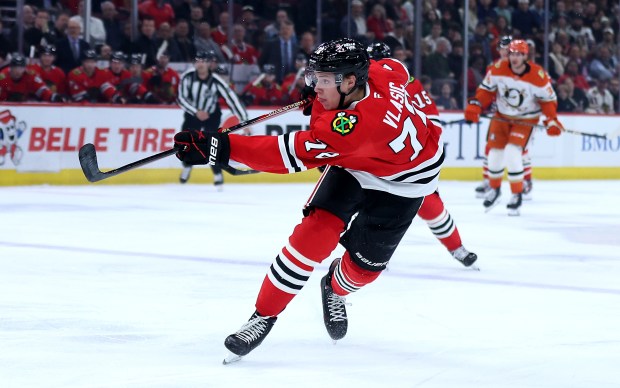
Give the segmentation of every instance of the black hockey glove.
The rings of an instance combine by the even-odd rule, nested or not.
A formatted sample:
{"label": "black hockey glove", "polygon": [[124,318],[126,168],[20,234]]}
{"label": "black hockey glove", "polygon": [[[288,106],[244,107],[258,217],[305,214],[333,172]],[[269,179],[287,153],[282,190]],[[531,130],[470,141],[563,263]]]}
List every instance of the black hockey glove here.
{"label": "black hockey glove", "polygon": [[224,167],[228,165],[230,154],[230,144],[228,134],[214,133],[208,133],[201,131],[183,131],[176,134],[174,138],[174,146],[180,150],[176,154],[177,158],[186,164],[193,165],[206,164]]}
{"label": "black hockey glove", "polygon": [[308,98],[310,99],[310,103],[303,107],[303,114],[306,116],[310,116],[312,111],[312,105],[316,96],[316,92],[315,92],[313,87],[307,86],[305,86],[301,91],[301,96],[302,100]]}
{"label": "black hockey glove", "polygon": [[149,92],[147,92],[144,96],[144,102],[148,104],[158,104],[162,102],[153,94],[154,93]]}

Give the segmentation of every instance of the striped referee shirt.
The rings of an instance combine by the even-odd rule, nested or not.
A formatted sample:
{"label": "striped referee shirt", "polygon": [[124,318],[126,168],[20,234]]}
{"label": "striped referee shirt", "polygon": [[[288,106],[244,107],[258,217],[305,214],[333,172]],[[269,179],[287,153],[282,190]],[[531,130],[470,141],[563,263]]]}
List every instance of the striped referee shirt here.
{"label": "striped referee shirt", "polygon": [[177,102],[182,109],[189,114],[195,115],[198,110],[203,110],[212,115],[219,107],[219,97],[223,97],[228,106],[235,115],[242,121],[248,120],[247,111],[234,92],[221,77],[216,74],[210,73],[208,77],[204,80],[200,79],[197,74],[195,68],[189,68],[181,77],[178,89],[178,95]]}

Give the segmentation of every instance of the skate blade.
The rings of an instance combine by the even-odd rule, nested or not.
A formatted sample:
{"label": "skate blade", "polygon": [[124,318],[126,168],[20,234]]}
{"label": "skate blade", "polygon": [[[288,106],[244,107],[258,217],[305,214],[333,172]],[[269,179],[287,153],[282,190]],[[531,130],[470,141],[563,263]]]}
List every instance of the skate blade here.
{"label": "skate blade", "polygon": [[522,199],[525,201],[531,201],[533,198],[531,193],[529,194],[524,194],[522,195]]}
{"label": "skate blade", "polygon": [[500,199],[496,200],[496,202],[488,207],[485,207],[485,213],[487,213],[497,206],[499,204],[499,200]]}
{"label": "skate blade", "polygon": [[465,267],[465,268],[470,269],[474,271],[480,271],[480,268],[474,264],[470,265],[469,267]]}
{"label": "skate blade", "polygon": [[223,365],[227,365],[238,362],[239,361],[244,357],[242,356],[240,356],[233,353],[231,353],[226,357],[224,358],[222,363]]}
{"label": "skate blade", "polygon": [[488,192],[476,192],[476,193],[475,197],[479,199],[481,199],[485,198],[485,197]]}
{"label": "skate blade", "polygon": [[509,209],[508,211],[508,215],[511,216],[520,216],[520,210],[518,209]]}

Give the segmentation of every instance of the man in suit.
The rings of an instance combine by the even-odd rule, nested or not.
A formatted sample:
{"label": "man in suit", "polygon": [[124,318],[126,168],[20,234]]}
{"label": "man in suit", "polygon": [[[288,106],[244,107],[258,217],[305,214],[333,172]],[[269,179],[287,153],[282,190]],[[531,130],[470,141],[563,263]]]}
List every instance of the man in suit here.
{"label": "man in suit", "polygon": [[295,66],[295,56],[299,49],[298,45],[294,36],[294,25],[290,20],[286,20],[280,23],[279,36],[274,40],[270,41],[265,44],[259,63],[262,66],[266,64],[273,64],[276,69],[276,80],[280,84],[286,74],[296,71]]}
{"label": "man in suit", "polygon": [[60,67],[65,73],[69,73],[73,69],[81,65],[81,59],[85,51],[90,49],[89,43],[80,38],[81,32],[81,26],[79,22],[75,20],[69,20],[67,28],[67,37],[59,40],[57,43],[57,53],[56,66]]}

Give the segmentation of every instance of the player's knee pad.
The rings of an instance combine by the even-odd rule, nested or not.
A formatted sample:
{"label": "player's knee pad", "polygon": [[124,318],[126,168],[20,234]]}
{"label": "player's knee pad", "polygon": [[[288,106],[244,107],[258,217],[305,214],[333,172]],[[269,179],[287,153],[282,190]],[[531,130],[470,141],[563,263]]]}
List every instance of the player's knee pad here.
{"label": "player's knee pad", "polygon": [[320,263],[331,254],[337,245],[341,234],[344,230],[345,226],[344,222],[337,216],[323,209],[317,208],[311,211],[294,230],[289,239],[289,247],[286,249],[291,249],[302,256],[314,262]]}
{"label": "player's knee pad", "polygon": [[509,143],[505,148],[505,155],[507,168],[508,172],[508,176],[509,180],[514,181],[522,180],[524,173],[523,158],[522,156],[523,148],[517,145]]}
{"label": "player's knee pad", "polygon": [[497,179],[503,177],[504,163],[503,165],[504,159],[504,150],[497,148],[493,148],[489,151],[488,158],[488,174],[490,179]]}

